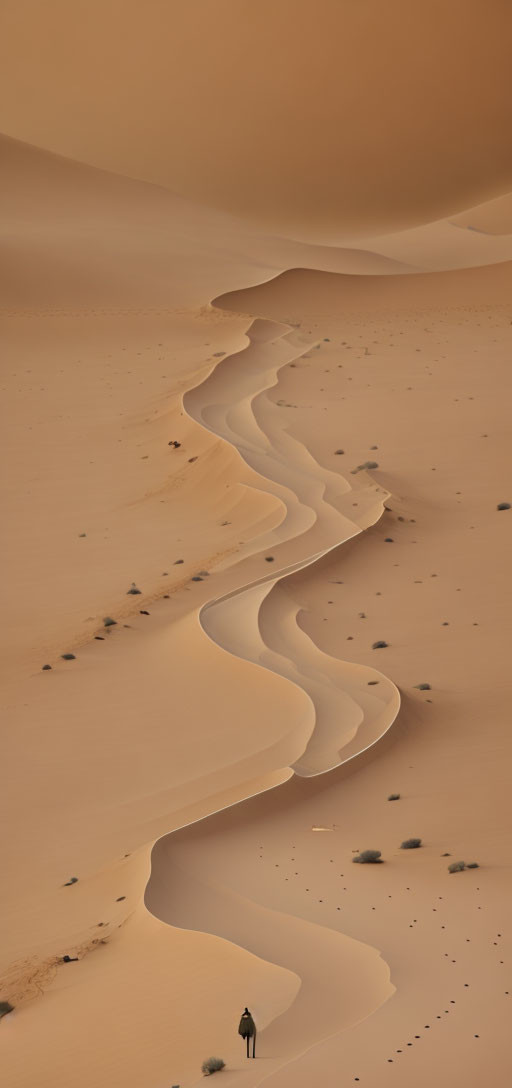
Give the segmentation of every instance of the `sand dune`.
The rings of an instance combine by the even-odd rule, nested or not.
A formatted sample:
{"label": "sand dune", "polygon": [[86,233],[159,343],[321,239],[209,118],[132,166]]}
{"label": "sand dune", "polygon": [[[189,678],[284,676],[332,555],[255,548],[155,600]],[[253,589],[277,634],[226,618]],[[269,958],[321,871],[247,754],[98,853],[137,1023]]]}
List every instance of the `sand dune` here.
{"label": "sand dune", "polygon": [[[23,2],[4,7],[2,279],[4,481],[0,500],[4,524],[3,694],[2,871],[0,997],[16,1007],[1,1023],[4,1081],[12,1088],[164,1088],[194,1085],[207,1052],[224,1056],[226,1084],[289,1086],[475,1085],[507,1082],[509,825],[506,583],[510,542],[508,421],[511,262],[508,15],[501,4],[381,6],[299,2],[150,4]],[[235,1024],[246,1002],[257,1016],[259,1060],[247,1067]],[[381,848],[384,865],[351,865],[357,849]],[[460,857],[481,867],[450,876],[446,864]],[[423,837],[420,850],[398,849],[410,834]]]}
{"label": "sand dune", "polygon": [[362,7],[337,0],[318,0],[313,11],[308,0],[263,0],[256,8],[246,0],[196,0],[195,4],[126,1],[121,12],[115,0],[77,0],[72,9],[62,0],[50,0],[43,9],[35,0],[11,1],[4,6],[3,104],[1,128],[11,135],[89,163],[166,186],[195,199],[250,217],[277,232],[330,244],[334,235],[354,236],[392,230],[437,219],[510,191],[512,184],[509,75],[510,9],[500,2],[429,0],[404,9],[401,0],[386,4],[371,0]]}
{"label": "sand dune", "polygon": [[[472,428],[482,419],[493,419],[491,487],[506,488],[505,426],[494,405],[493,389],[504,384],[509,338],[508,311],[485,306],[484,284],[508,286],[508,269],[482,273],[482,308],[451,307],[449,276],[436,284],[426,278],[425,309],[402,316],[401,328],[407,339],[395,354],[394,379],[416,383],[390,401],[384,426],[380,410],[383,383],[387,389],[388,371],[379,374],[379,364],[393,343],[381,313],[351,320],[351,341],[357,341],[358,327],[381,337],[370,359],[361,347],[343,366],[354,383],[350,398],[364,402],[387,460],[394,485],[384,529],[376,528],[286,581],[288,601],[301,617],[300,622],[320,649],[347,656],[346,632],[361,626],[356,609],[367,608],[368,639],[353,650],[357,661],[370,659],[372,637],[386,633],[391,643],[385,658],[395,676],[402,666],[404,706],[395,739],[347,777],[348,764],[328,779],[297,779],[265,799],[258,799],[161,842],[155,851],[147,901],[160,916],[220,932],[245,945],[259,939],[259,925],[240,935],[246,899],[279,913],[273,927],[284,933],[289,913],[351,933],[382,949],[398,992],[367,1022],[309,1050],[303,1057],[275,1072],[272,1061],[250,1083],[306,1084],[320,1073],[325,1084],[339,1084],[340,1068],[373,1084],[415,1081],[426,1086],[442,1067],[447,1051],[458,1054],[461,1083],[484,1077],[490,1054],[499,1053],[500,1071],[508,1066],[499,1042],[506,1015],[506,984],[500,988],[498,949],[505,934],[502,824],[506,823],[506,776],[482,782],[473,758],[489,760],[489,747],[508,745],[498,708],[505,659],[499,648],[500,609],[480,565],[483,532],[489,536],[496,580],[504,577],[508,530],[489,509],[488,461],[481,461]],[[414,470],[418,493],[411,493],[397,439],[411,449],[412,428],[429,430],[429,373],[437,364],[449,399],[437,404],[435,466],[428,443],[415,442]],[[281,277],[272,309],[270,285],[247,296],[247,308],[262,313],[261,292],[276,318],[296,298],[297,278]],[[446,873],[445,848],[452,856],[472,853],[483,867],[468,889]],[[360,867],[347,871],[354,847],[383,846],[387,866],[360,877]],[[433,692],[417,692],[418,647],[405,645],[417,620],[410,607],[413,588],[426,631],[421,648],[422,679],[428,679]],[[325,973],[322,964],[313,979],[300,970],[311,1031]],[[341,352],[333,334],[347,331],[346,312],[331,307],[324,361],[329,362]],[[326,590],[345,598],[343,630],[322,623]],[[412,823],[425,837],[421,864],[396,850]],[[308,288],[314,326],[319,298],[330,289],[311,274]],[[321,437],[314,417],[310,422],[309,447],[325,451],[328,433],[325,421]],[[438,633],[448,612],[447,630],[456,625],[455,642],[440,650]],[[279,1023],[280,1039],[294,1035],[295,1004]],[[397,426],[409,391],[414,393],[405,436]],[[484,662],[495,696],[477,692]],[[290,967],[289,950],[280,943],[271,958]],[[465,353],[464,397],[457,396],[461,353]],[[392,598],[392,611],[374,597],[380,584]],[[297,380],[286,369],[278,392],[285,394]],[[403,800],[392,806],[385,799],[392,788],[404,789]],[[431,295],[444,288],[444,309],[433,310]],[[468,777],[478,784],[478,814],[476,819]],[[323,842],[311,830],[315,824],[333,829]],[[357,459],[361,416],[356,413],[353,434]],[[464,507],[468,501],[476,538],[472,543]],[[331,1034],[319,1006],[317,1031]],[[280,619],[279,609],[265,629],[274,635]],[[182,878],[171,887],[160,884],[178,870]],[[383,545],[385,531],[395,534],[394,549]],[[399,573],[391,575],[389,556],[396,553]],[[313,384],[326,379],[307,363]],[[456,423],[457,404],[466,407],[465,419]],[[225,905],[243,895],[244,909]],[[364,1053],[370,1023],[373,1051]],[[421,992],[414,996],[414,979],[422,978]],[[372,374],[374,387],[369,395],[365,379]],[[437,521],[428,515],[436,505],[441,510]],[[452,283],[456,304],[462,284]],[[470,1046],[480,1038],[485,1044],[475,1052]],[[410,543],[417,543],[412,560],[407,557]],[[300,940],[292,945],[298,964]],[[415,1053],[399,1064],[411,1045]],[[343,957],[335,956],[343,977]]]}

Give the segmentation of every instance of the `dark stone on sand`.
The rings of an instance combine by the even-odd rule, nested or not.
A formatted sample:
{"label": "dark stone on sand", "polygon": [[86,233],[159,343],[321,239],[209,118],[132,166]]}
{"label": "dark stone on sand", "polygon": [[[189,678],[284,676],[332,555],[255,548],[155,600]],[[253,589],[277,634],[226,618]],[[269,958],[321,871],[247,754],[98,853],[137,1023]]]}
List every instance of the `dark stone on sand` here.
{"label": "dark stone on sand", "polygon": [[42,666],[42,671],[50,671],[52,668],[52,666],[48,664],[46,664]]}
{"label": "dark stone on sand", "polygon": [[269,562],[273,562],[274,561],[274,557],[272,556],[266,556],[265,559],[265,561]]}
{"label": "dark stone on sand", "polygon": [[385,538],[384,541],[389,543],[394,542],[393,538]]}
{"label": "dark stone on sand", "polygon": [[368,686],[374,686],[378,684],[379,682],[380,681],[373,680],[368,682]]}
{"label": "dark stone on sand", "polygon": [[335,452],[336,455],[342,455],[346,452],[342,449],[337,449]]}
{"label": "dark stone on sand", "polygon": [[179,559],[175,561],[174,560],[174,565],[177,565],[185,563],[183,559]]}
{"label": "dark stone on sand", "polygon": [[68,882],[66,882],[64,886],[70,886],[78,882],[78,878],[74,876],[70,878]]}
{"label": "dark stone on sand", "polygon": [[400,846],[400,849],[414,849],[419,848],[422,844],[422,840],[419,838],[411,838],[403,841]]}
{"label": "dark stone on sand", "polygon": [[103,636],[94,636],[95,640],[99,640],[103,641],[105,640]]}
{"label": "dark stone on sand", "polygon": [[374,649],[387,648],[388,646],[387,642],[383,640],[378,640],[372,644],[372,649]]}
{"label": "dark stone on sand", "polygon": [[79,534],[79,538],[85,538],[87,534],[84,532]]}
{"label": "dark stone on sand", "polygon": [[145,610],[139,610],[139,614],[146,615],[150,615],[149,611]]}
{"label": "dark stone on sand", "polygon": [[0,1019],[6,1015],[14,1011],[14,1006],[11,1005],[10,1002],[1,1000],[0,1003]]}
{"label": "dark stone on sand", "polygon": [[62,958],[63,962],[66,963],[74,962],[78,962],[78,957],[72,957],[68,955],[64,955]]}
{"label": "dark stone on sand", "polygon": [[400,799],[400,794],[392,794],[388,796],[387,800],[390,801],[396,801]]}
{"label": "dark stone on sand", "polygon": [[103,618],[103,623],[105,627],[108,627],[116,625],[118,623],[112,618],[107,616]]}
{"label": "dark stone on sand", "polygon": [[203,580],[203,578],[199,575],[194,575],[196,576],[192,576],[191,580],[195,582],[199,582]]}
{"label": "dark stone on sand", "polygon": [[131,588],[127,591],[127,595],[140,595],[141,593],[140,589],[138,589],[135,583],[132,583]]}
{"label": "dark stone on sand", "polygon": [[511,504],[507,502],[502,502],[497,505],[497,510],[500,511],[511,509]]}
{"label": "dark stone on sand", "polygon": [[65,653],[61,655],[61,658],[65,660],[74,660],[76,656],[72,653]]}
{"label": "dark stone on sand", "polygon": [[413,686],[419,690],[431,690],[431,685],[428,683],[421,683]]}
{"label": "dark stone on sand", "polygon": [[121,896],[116,899],[116,902],[124,901],[126,898],[126,896]]}

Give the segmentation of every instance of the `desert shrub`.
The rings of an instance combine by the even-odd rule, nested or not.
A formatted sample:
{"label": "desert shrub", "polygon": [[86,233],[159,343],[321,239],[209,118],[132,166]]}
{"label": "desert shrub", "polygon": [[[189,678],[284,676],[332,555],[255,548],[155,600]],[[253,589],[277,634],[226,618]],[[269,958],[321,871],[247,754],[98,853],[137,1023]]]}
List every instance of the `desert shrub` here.
{"label": "desert shrub", "polygon": [[422,844],[422,840],[419,838],[409,838],[411,839],[404,840],[401,844],[400,849],[414,849],[420,847]]}
{"label": "desert shrub", "polygon": [[466,866],[467,869],[474,869],[479,868],[479,864],[475,862],[471,863],[468,863]]}
{"label": "desert shrub", "polygon": [[375,461],[367,461],[362,464],[358,465],[356,469],[352,470],[352,474],[356,474],[359,472],[364,470],[377,469],[379,468],[379,464]]}
{"label": "desert shrub", "polygon": [[400,794],[398,793],[393,793],[395,794],[391,794],[387,797],[388,801],[395,801],[400,799]]}
{"label": "desert shrub", "polygon": [[14,1010],[14,1007],[7,1001],[2,1000],[0,1003],[0,1018],[1,1018]]}
{"label": "desert shrub", "polygon": [[466,868],[465,861],[455,862],[451,863],[448,867],[448,871],[451,873],[462,871]]}
{"label": "desert shrub", "polygon": [[222,1059],[215,1057],[210,1057],[203,1062],[201,1067],[203,1075],[210,1075],[225,1068],[225,1063]]}
{"label": "desert shrub", "polygon": [[361,852],[360,854],[353,857],[353,862],[362,863],[381,863],[381,851],[368,849]]}

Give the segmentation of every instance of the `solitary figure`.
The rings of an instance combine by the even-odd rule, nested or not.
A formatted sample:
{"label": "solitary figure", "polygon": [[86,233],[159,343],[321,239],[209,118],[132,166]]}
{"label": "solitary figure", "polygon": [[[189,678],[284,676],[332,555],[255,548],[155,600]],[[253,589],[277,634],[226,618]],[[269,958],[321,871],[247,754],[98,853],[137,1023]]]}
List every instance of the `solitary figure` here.
{"label": "solitary figure", "polygon": [[241,1018],[238,1031],[241,1037],[246,1039],[247,1051],[247,1058],[250,1058],[249,1047],[251,1037],[253,1041],[252,1052],[252,1058],[255,1059],[256,1026],[252,1016],[246,1006]]}

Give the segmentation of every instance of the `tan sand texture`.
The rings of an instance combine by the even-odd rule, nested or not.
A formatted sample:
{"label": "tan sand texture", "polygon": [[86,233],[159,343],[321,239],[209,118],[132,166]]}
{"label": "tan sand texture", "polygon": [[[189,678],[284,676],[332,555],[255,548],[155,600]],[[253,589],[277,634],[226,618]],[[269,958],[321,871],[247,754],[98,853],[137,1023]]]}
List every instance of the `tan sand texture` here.
{"label": "tan sand texture", "polygon": [[[507,586],[510,544],[509,442],[511,292],[510,11],[503,3],[391,4],[249,2],[37,4],[23,0],[3,7],[2,186],[3,478],[2,803],[0,998],[16,1007],[0,1021],[3,1079],[10,1088],[189,1088],[199,1082],[201,1061],[216,1052],[227,1062],[222,1084],[302,1087],[310,1084],[466,1088],[508,1083],[510,849]],[[235,1027],[246,1003],[258,1021],[258,1060],[247,1064]],[[381,848],[383,865],[352,865],[357,849]],[[460,858],[481,867],[449,876],[446,865]],[[410,835],[422,836],[420,850],[398,849]]]}

